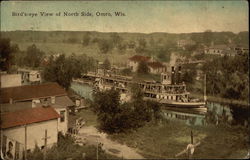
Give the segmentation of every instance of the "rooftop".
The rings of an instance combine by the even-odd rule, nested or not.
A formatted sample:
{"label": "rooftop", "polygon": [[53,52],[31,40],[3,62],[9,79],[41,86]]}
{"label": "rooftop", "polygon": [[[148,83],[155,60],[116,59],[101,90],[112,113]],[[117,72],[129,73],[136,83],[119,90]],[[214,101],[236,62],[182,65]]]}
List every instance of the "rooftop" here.
{"label": "rooftop", "polygon": [[32,85],[28,85],[15,87],[1,88],[0,93],[0,103],[9,103],[10,99],[11,99],[14,101],[23,101],[30,100],[38,98],[43,98],[55,96],[60,96],[67,95],[66,91],[60,86],[56,83],[45,83],[47,84]]}
{"label": "rooftop", "polygon": [[148,65],[150,67],[155,68],[153,69],[157,68],[161,68],[166,67],[160,62],[149,62]]}
{"label": "rooftop", "polygon": [[0,127],[1,129],[5,129],[20,126],[35,123],[51,120],[56,119],[60,117],[58,113],[51,107],[35,107],[37,108],[32,108],[18,111],[14,112],[10,112],[2,114],[1,115],[1,122]]}
{"label": "rooftop", "polygon": [[130,57],[129,60],[137,62],[145,61],[149,61],[150,59],[150,57],[146,56],[135,55],[135,56]]}

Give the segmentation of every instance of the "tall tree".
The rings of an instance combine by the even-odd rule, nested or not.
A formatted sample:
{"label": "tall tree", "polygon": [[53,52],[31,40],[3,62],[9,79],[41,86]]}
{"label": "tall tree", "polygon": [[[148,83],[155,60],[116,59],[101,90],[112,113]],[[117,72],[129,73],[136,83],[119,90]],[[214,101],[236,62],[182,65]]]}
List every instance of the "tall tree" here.
{"label": "tall tree", "polygon": [[56,82],[62,86],[66,89],[68,89],[69,88],[75,73],[75,69],[71,63],[70,60],[66,59],[65,55],[61,55],[55,60],[54,61],[51,57],[50,60],[49,65],[48,65],[44,68],[43,75],[45,80],[47,81],[51,81]]}
{"label": "tall tree", "polygon": [[149,68],[146,62],[145,61],[141,61],[141,63],[140,61],[138,67],[137,72],[141,74],[147,74],[149,72]]}
{"label": "tall tree", "polygon": [[1,38],[0,41],[0,69],[4,71],[9,71],[10,68],[12,55],[11,52],[10,39]]}
{"label": "tall tree", "polygon": [[31,67],[35,67],[33,68],[39,67],[43,57],[44,57],[45,53],[39,49],[37,48],[35,44],[32,45],[27,48],[26,55],[24,58],[24,62],[26,66]]}

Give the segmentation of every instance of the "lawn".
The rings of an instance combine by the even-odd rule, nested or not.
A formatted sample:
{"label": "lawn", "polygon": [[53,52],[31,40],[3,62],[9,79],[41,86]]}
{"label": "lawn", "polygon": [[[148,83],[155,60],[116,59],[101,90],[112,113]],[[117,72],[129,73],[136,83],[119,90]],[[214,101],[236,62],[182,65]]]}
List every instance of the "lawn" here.
{"label": "lawn", "polygon": [[[131,147],[137,148],[140,152],[145,158],[174,158],[175,154],[179,153],[186,148],[187,144],[189,144],[191,140],[190,135],[191,130],[193,131],[194,139],[194,143],[201,142],[201,144],[196,148],[194,153],[193,158],[200,158],[198,159],[207,158],[240,158],[246,156],[247,152],[246,142],[247,132],[240,131],[241,129],[217,127],[213,126],[201,127],[189,127],[184,124],[179,123],[175,122],[170,122],[163,125],[154,125],[150,123],[134,132],[130,133],[126,133],[110,135],[110,138],[119,142],[124,143]],[[187,158],[185,154],[177,158]]]}
{"label": "lawn", "polygon": [[85,122],[85,126],[97,126],[97,117],[94,113],[90,108],[86,108],[88,109],[83,109],[78,112],[74,113],[76,114],[74,115],[71,114],[69,117],[72,122],[81,117]]}

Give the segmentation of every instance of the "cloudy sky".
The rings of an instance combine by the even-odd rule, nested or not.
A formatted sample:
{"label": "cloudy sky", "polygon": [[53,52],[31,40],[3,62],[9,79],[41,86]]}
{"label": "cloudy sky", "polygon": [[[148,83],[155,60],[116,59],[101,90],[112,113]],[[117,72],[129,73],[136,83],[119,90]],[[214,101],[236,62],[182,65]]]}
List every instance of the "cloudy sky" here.
{"label": "cloudy sky", "polygon": [[[56,30],[85,31],[116,32],[140,32],[144,33],[161,32],[178,33],[201,32],[209,29],[213,31],[231,31],[237,33],[241,31],[248,31],[248,23],[249,19],[248,14],[248,5],[247,1],[83,1],[85,2],[79,1],[44,1],[36,2],[32,1],[22,2],[16,2],[6,1],[1,3],[1,31],[26,30],[43,30],[47,31]],[[63,12],[75,13],[88,12],[92,13],[93,16],[63,16]],[[13,16],[13,13],[37,13],[38,15],[34,17],[28,16]],[[48,12],[53,13],[53,16],[49,17],[40,16],[40,12]],[[96,12],[105,13],[111,13],[112,16],[97,16]],[[115,16],[114,12],[123,12],[127,16]],[[55,14],[60,12],[61,12],[60,17]]]}

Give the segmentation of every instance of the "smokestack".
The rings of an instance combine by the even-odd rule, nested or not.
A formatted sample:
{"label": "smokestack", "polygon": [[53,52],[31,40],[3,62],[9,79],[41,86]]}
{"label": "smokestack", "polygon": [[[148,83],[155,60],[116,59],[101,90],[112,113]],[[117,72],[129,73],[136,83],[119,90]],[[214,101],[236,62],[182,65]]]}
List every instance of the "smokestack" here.
{"label": "smokestack", "polygon": [[181,83],[181,66],[179,66],[178,69],[177,82],[178,84]]}
{"label": "smokestack", "polygon": [[175,82],[175,71],[174,66],[172,66],[171,77],[171,84],[173,85]]}

